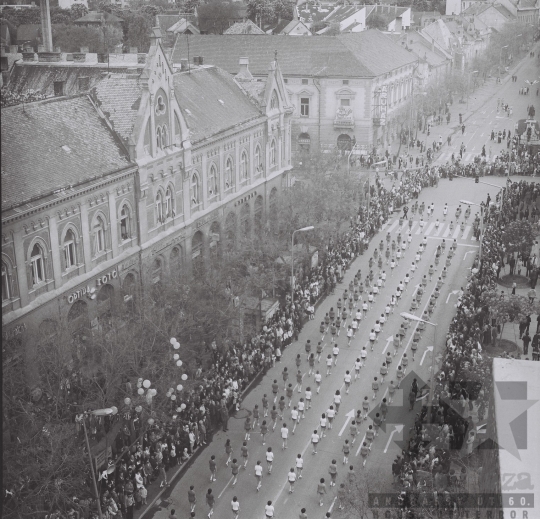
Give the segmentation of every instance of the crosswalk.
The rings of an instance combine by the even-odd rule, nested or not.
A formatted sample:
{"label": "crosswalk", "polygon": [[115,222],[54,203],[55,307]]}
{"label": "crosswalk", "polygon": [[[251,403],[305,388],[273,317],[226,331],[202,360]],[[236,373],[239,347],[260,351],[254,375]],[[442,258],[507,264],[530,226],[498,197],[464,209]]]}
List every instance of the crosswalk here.
{"label": "crosswalk", "polygon": [[[459,150],[450,151],[452,150],[443,152],[437,157],[436,162],[438,164],[446,164],[447,162],[451,162],[452,154],[454,154],[454,158],[459,158]],[[460,160],[460,162],[465,164],[469,163],[474,162],[474,158],[480,154],[480,152],[465,152]]]}
{"label": "crosswalk", "polygon": [[451,219],[447,216],[447,221],[439,222],[438,227],[435,220],[428,221],[424,220],[422,227],[419,220],[413,220],[411,228],[408,220],[404,220],[401,226],[399,224],[399,219],[389,223],[384,230],[392,235],[401,233],[404,237],[410,233],[413,235],[419,235],[443,239],[458,239],[461,241],[477,241],[474,235],[472,221],[470,225],[466,223],[462,232],[461,227],[454,222],[452,228],[450,226]]}

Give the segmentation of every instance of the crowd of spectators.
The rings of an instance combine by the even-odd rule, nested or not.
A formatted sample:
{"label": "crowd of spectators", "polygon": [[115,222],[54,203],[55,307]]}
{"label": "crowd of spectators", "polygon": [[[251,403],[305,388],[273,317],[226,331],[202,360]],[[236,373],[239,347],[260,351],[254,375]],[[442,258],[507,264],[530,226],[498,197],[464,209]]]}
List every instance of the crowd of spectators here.
{"label": "crowd of spectators", "polygon": [[[482,349],[492,342],[492,336],[484,333],[485,328],[495,326],[489,309],[482,300],[483,293],[497,288],[497,264],[504,253],[501,236],[506,224],[519,218],[523,210],[534,203],[539,192],[540,184],[521,182],[507,183],[502,209],[500,193],[485,215],[482,260],[475,259],[466,288],[460,292],[456,314],[448,330],[441,366],[435,377],[433,406],[424,405],[416,416],[414,425],[409,432],[407,447],[394,461],[392,467],[394,481],[402,486],[399,497],[400,506],[406,511],[410,506],[416,491],[432,484],[439,490],[466,489],[468,475],[464,463],[455,463],[456,458],[470,456],[478,443],[473,416],[476,412],[479,420],[483,419],[492,384],[491,360]],[[490,206],[489,198],[484,207]]]}

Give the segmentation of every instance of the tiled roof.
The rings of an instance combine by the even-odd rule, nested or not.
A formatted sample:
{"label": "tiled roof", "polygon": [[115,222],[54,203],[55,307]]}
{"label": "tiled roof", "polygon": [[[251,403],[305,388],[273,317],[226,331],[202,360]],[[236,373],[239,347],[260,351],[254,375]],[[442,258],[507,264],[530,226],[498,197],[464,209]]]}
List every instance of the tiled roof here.
{"label": "tiled roof", "polygon": [[200,34],[200,30],[190,22],[184,18],[181,18],[180,20],[168,28],[166,32],[172,33],[179,34],[177,33],[183,34],[188,31],[192,34]]}
{"label": "tiled roof", "polygon": [[431,45],[421,34],[416,31],[407,31],[398,36],[403,48],[409,49],[421,59],[426,61],[431,67],[437,67],[451,59],[451,56],[435,47],[432,49]]}
{"label": "tiled roof", "polygon": [[463,16],[473,16],[478,15],[485,11],[491,7],[492,7],[492,4],[489,4],[481,2],[476,2],[474,3],[473,3],[465,10],[462,13]]}
{"label": "tiled roof", "polygon": [[174,82],[175,94],[189,129],[191,142],[196,143],[231,128],[261,117],[262,114],[249,99],[229,73],[216,67],[203,67],[193,70],[174,74]]}
{"label": "tiled roof", "polygon": [[132,134],[133,128],[138,111],[142,90],[139,78],[124,74],[110,74],[97,84],[94,90],[96,99],[99,106],[113,126],[114,131],[123,139],[127,141]]}
{"label": "tiled roof", "polygon": [[377,30],[373,29],[357,33],[343,34],[336,38],[353,53],[357,61],[370,72],[370,76],[377,76],[391,71],[395,69],[416,62],[417,58],[394,42],[390,37]]}
{"label": "tiled roof", "polygon": [[498,11],[505,17],[509,20],[511,20],[513,19],[513,15],[512,14],[507,8],[500,4],[494,4],[494,8]]}
{"label": "tiled roof", "polygon": [[128,167],[130,163],[108,129],[100,119],[87,96],[79,96],[72,98],[62,98],[31,103],[2,109],[1,142],[1,165],[2,211],[14,205],[20,205],[33,198],[45,195],[63,187],[73,185]]}
{"label": "tiled roof", "polygon": [[[10,78],[9,89],[14,92],[21,93],[29,89],[37,91],[49,97],[54,96],[54,81],[64,81],[64,91],[65,95],[72,95],[81,92],[80,88],[79,77],[88,77],[88,85],[83,91],[87,91],[96,85],[103,77],[103,73],[107,71],[107,63],[96,66],[77,66],[72,62],[63,64],[47,63],[49,64],[28,63],[20,61],[14,65]],[[115,67],[114,71],[125,72],[131,67],[137,65],[126,63],[126,67]]]}
{"label": "tiled roof", "polygon": [[[189,43],[191,56],[203,56],[206,63],[213,64],[222,68],[233,75],[239,71],[239,57],[249,57],[250,70],[254,76],[267,76],[270,62],[274,60],[276,50],[278,54],[278,59],[282,73],[286,76],[305,76],[372,77],[372,72],[362,64],[358,58],[336,37],[287,38],[277,35],[258,38],[255,45],[250,35],[203,35],[190,37]],[[182,58],[187,58],[187,46],[183,40],[177,38],[172,57],[173,63],[178,64]],[[356,34],[364,38],[370,38],[365,36],[369,31]]]}
{"label": "tiled roof", "polygon": [[335,6],[317,6],[306,3],[297,8],[298,16],[301,21],[305,23],[314,23],[322,21],[333,12]]}
{"label": "tiled roof", "polygon": [[163,14],[156,15],[156,24],[161,28],[164,33],[171,27],[178,22],[182,17],[178,14],[173,15]]}
{"label": "tiled roof", "polygon": [[254,22],[248,19],[244,22],[237,22],[230,26],[223,34],[230,35],[241,34],[264,35],[264,31],[257,26]]}

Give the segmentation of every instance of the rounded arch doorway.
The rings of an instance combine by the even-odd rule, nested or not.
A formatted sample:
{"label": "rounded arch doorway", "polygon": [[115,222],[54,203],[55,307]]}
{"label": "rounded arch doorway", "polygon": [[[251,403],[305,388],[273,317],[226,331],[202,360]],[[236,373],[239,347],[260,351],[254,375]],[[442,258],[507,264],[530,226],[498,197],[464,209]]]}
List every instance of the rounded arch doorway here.
{"label": "rounded arch doorway", "polygon": [[204,268],[204,236],[201,231],[197,231],[192,238],[192,265],[194,273],[201,273]]}
{"label": "rounded arch doorway", "polygon": [[352,148],[352,140],[350,135],[346,134],[340,134],[337,139],[337,146],[339,150],[344,151],[350,151]]}

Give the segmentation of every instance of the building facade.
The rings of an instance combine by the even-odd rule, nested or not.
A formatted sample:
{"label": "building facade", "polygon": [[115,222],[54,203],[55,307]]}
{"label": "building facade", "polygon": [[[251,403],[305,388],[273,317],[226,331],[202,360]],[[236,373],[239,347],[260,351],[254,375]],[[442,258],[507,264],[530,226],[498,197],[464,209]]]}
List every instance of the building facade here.
{"label": "building facade", "polygon": [[[238,81],[213,66],[193,66],[175,73],[164,54],[159,30],[154,32],[151,47],[142,68],[104,74],[88,91],[69,96],[58,95],[42,101],[2,109],[2,312],[4,348],[8,357],[23,357],[29,367],[40,343],[66,331],[72,339],[74,355],[84,355],[95,339],[108,332],[113,317],[136,303],[142,291],[204,266],[212,255],[219,254],[227,247],[234,247],[237,236],[254,234],[270,212],[277,209],[278,192],[287,186],[291,160],[291,107],[278,64],[270,61],[266,82]],[[74,65],[68,62],[55,63],[58,70]],[[49,66],[42,69],[47,76],[53,72]]]}

